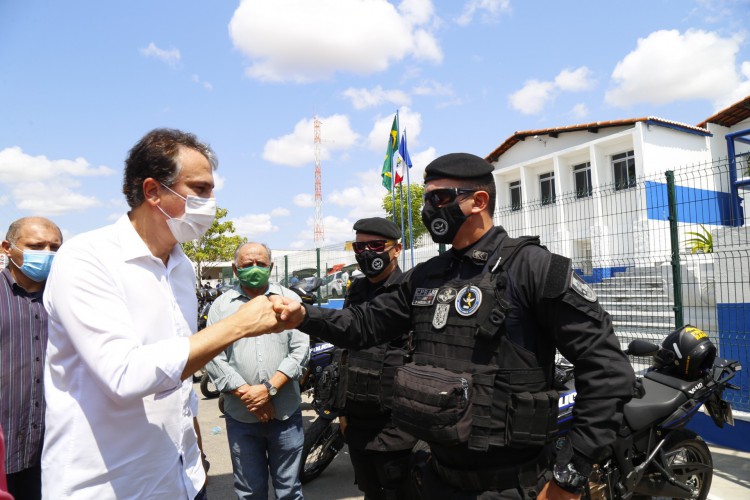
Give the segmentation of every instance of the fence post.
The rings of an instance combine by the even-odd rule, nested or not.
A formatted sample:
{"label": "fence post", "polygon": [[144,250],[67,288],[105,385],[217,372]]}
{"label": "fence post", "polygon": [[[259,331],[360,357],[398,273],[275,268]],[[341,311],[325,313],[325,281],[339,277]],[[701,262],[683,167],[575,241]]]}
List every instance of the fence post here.
{"label": "fence post", "polygon": [[289,287],[290,285],[288,271],[288,255],[284,255],[284,282],[286,287]]}
{"label": "fence post", "polygon": [[446,250],[446,245],[443,243],[439,243],[438,250],[438,254],[441,254],[445,252]]}
{"label": "fence post", "polygon": [[679,241],[677,209],[675,190],[674,172],[670,170],[665,172],[667,182],[667,186],[669,217],[671,242],[671,263],[673,279],[674,306],[673,308],[675,315],[675,328],[680,328],[684,325],[683,314],[683,308],[681,278],[681,271]]}
{"label": "fence post", "polygon": [[[320,247],[316,248],[316,258],[317,276],[322,279],[323,279],[320,272],[321,267],[320,266]],[[322,298],[320,286],[317,291],[317,301],[319,307],[323,299]]]}

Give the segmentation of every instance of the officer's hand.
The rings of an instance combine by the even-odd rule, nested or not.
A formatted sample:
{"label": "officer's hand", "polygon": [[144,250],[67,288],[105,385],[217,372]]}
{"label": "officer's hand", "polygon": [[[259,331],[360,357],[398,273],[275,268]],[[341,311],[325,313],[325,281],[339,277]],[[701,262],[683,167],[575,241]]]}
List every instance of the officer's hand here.
{"label": "officer's hand", "polygon": [[270,399],[267,389],[264,384],[251,385],[248,390],[241,396],[241,400],[249,411],[254,412],[267,403]]}
{"label": "officer's hand", "polygon": [[544,486],[537,496],[537,500],[580,500],[581,496],[580,494],[571,493],[561,488],[552,479]]}
{"label": "officer's hand", "polygon": [[305,317],[306,311],[300,302],[276,295],[271,295],[269,299],[273,305],[273,309],[276,314],[279,327],[276,331],[280,331],[295,328],[301,324]]}
{"label": "officer's hand", "polygon": [[266,333],[282,331],[283,330],[278,328],[277,315],[273,308],[272,304],[264,294],[249,301],[241,306],[237,312],[228,317],[223,320],[229,322],[241,331],[245,337],[252,337],[261,335]]}

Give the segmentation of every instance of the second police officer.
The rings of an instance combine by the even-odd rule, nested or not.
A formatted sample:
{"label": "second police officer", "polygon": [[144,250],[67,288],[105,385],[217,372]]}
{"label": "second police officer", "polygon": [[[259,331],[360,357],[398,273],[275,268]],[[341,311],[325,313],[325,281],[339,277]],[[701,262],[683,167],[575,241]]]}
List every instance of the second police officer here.
{"label": "second police officer", "polygon": [[[402,329],[401,334],[389,342],[359,350],[348,349],[344,358],[341,388],[346,392],[341,396],[345,401],[344,416],[346,440],[358,487],[364,494],[366,500],[395,500],[405,498],[405,489],[408,483],[409,457],[417,439],[392,424],[390,408],[393,379],[396,369],[409,361],[411,353],[409,327]],[[357,235],[353,247],[357,262],[364,276],[354,280],[348,290],[344,307],[362,304],[385,292],[396,289],[403,273],[397,264],[401,250],[401,231],[396,224],[384,218],[374,217],[357,220],[353,227]]]}
{"label": "second police officer", "polygon": [[[572,271],[570,259],[545,250],[536,238],[511,238],[502,227],[493,224],[496,189],[490,163],[477,156],[456,152],[436,159],[426,167],[423,220],[435,243],[452,243],[452,248],[407,272],[398,286],[365,303],[338,311],[316,308],[292,309],[291,323],[301,322],[300,330],[341,346],[362,348],[397,338],[404,330],[413,329],[415,347],[412,362],[399,369],[394,378],[392,416],[397,426],[429,444],[431,455],[425,466],[416,469],[415,478],[423,499],[578,499],[594,464],[604,459],[622,421],[623,406],[631,397],[635,375],[615,336],[609,314],[602,309],[593,290]],[[571,429],[565,439],[556,439],[557,393],[552,390],[555,348],[574,365],[577,394]],[[558,450],[551,464],[550,449]]]}

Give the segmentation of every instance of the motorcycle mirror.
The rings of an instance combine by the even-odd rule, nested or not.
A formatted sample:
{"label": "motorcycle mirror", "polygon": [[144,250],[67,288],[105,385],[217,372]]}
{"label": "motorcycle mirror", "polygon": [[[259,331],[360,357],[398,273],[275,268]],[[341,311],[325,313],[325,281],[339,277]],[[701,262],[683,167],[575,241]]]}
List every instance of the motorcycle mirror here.
{"label": "motorcycle mirror", "polygon": [[628,347],[625,353],[628,355],[637,356],[651,356],[655,354],[658,350],[659,346],[647,341],[639,339],[635,339],[629,343]]}

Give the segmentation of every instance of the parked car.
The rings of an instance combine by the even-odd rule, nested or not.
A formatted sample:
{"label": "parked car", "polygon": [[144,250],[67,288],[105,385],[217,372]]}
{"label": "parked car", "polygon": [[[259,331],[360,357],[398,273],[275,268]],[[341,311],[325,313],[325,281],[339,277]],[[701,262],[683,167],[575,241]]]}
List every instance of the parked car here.
{"label": "parked car", "polygon": [[327,298],[343,298],[345,294],[346,283],[344,281],[344,272],[338,271],[325,277],[325,284],[323,289],[323,295]]}

